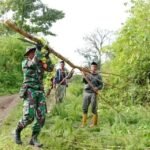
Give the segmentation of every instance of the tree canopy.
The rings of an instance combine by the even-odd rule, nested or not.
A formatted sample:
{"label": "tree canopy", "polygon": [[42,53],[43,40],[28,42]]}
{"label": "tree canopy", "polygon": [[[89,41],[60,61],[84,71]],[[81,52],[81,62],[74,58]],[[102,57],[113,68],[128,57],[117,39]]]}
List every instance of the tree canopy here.
{"label": "tree canopy", "polygon": [[41,0],[4,0],[0,2],[0,14],[5,20],[5,17],[8,13],[12,15],[12,18],[17,25],[27,31],[31,33],[36,33],[41,32],[46,35],[56,35],[50,31],[52,24],[53,23],[60,19],[61,19],[64,17],[64,13],[61,11],[54,9],[49,8],[45,5],[43,4]]}
{"label": "tree canopy", "polygon": [[[110,51],[114,54],[114,58],[109,62],[110,64],[109,69],[113,72],[119,74],[123,80],[124,81],[120,83],[122,84],[118,84],[118,79],[110,80],[113,81],[115,82],[112,84],[120,85],[125,92],[121,93],[121,89],[117,91],[121,94],[122,99],[130,99],[137,102],[148,102],[150,97],[150,90],[149,86],[150,80],[150,57],[149,53],[150,43],[150,22],[149,18],[150,14],[150,1],[146,0],[138,0],[136,1],[132,1],[132,7],[129,12],[130,13],[130,17],[129,17],[119,33],[118,32],[118,37],[116,40],[112,45]],[[122,97],[125,96],[124,98]]]}

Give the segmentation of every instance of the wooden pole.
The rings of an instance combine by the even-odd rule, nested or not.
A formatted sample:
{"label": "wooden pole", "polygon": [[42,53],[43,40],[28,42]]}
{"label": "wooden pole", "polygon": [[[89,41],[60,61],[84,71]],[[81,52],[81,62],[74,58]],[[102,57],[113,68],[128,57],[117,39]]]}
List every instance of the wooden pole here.
{"label": "wooden pole", "polygon": [[[17,32],[27,38],[31,40],[32,41],[36,42],[37,43],[41,43],[41,40],[28,33],[16,26],[16,24],[11,22],[12,21],[6,20],[8,21],[4,21],[4,24],[8,27],[15,31],[16,32]],[[80,70],[81,71],[90,72],[90,70],[86,68],[85,68],[75,65],[69,60],[57,52],[52,48],[50,46],[46,45],[45,48],[47,50],[51,53],[53,54],[62,60],[63,60],[69,65],[73,68],[76,68]]]}
{"label": "wooden pole", "polygon": [[[30,40],[36,42],[34,43],[38,43],[42,44],[40,39],[39,39],[28,33],[16,26],[17,25],[9,20],[6,21],[3,21],[4,25],[5,25],[10,28],[16,32],[17,32]],[[52,48],[50,46],[46,45],[45,48],[47,50],[51,53],[54,54],[54,55],[62,60],[64,60],[67,64],[73,68],[77,68],[78,69],[82,72],[86,72],[90,73],[90,69],[81,67],[74,64],[69,60],[57,52]],[[102,72],[99,73],[112,75],[116,76],[121,77],[123,77],[117,74]]]}

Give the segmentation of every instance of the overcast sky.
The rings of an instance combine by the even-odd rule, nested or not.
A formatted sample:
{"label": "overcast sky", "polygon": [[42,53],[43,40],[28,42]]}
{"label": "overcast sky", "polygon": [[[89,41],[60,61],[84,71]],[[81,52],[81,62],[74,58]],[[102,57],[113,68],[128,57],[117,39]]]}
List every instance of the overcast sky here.
{"label": "overcast sky", "polygon": [[128,15],[126,12],[127,8],[124,6],[124,2],[129,1],[127,0],[41,0],[51,8],[54,8],[60,10],[62,10],[65,14],[65,18],[54,23],[52,28],[51,29],[52,33],[53,32],[58,35],[55,37],[50,37],[49,39],[51,47],[52,47],[57,51],[63,55],[68,58],[74,63],[78,65],[82,63],[81,59],[75,51],[76,49],[81,48],[85,46],[85,44],[83,41],[83,36],[84,36],[95,31],[97,28],[104,29],[112,30],[116,31],[117,30],[121,27],[121,23],[125,22],[126,19]]}

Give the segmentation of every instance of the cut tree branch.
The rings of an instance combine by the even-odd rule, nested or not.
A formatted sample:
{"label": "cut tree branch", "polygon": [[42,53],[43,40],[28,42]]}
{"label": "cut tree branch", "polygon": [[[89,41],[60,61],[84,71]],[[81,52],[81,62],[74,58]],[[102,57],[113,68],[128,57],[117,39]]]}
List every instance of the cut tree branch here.
{"label": "cut tree branch", "polygon": [[[9,20],[5,20],[7,21],[3,21],[3,24],[10,28],[16,32],[20,34],[30,40],[36,43],[40,43],[42,44],[40,39],[37,38],[23,30],[16,26],[17,25]],[[46,45],[45,48],[47,50],[51,53],[54,54],[54,55],[62,60],[64,60],[67,64],[73,68],[79,69],[81,72],[84,72],[82,71],[90,73],[90,69],[81,67],[74,64],[69,60],[57,52],[52,48],[50,46]],[[119,75],[111,73],[101,72],[103,74],[110,74],[115,76],[119,76],[122,77]]]}
{"label": "cut tree branch", "polygon": [[[8,20],[6,21],[4,21],[4,23],[6,26],[10,28],[16,32],[17,32],[27,38],[31,40],[32,41],[33,41],[37,43],[41,43],[41,40],[28,33],[16,26],[16,24]],[[90,72],[90,71],[89,69],[74,65],[72,62],[60,54],[50,47],[51,46],[46,45],[45,48],[47,50],[51,53],[53,54],[62,60],[63,60],[69,65],[73,68],[76,68],[80,70],[81,71]]]}

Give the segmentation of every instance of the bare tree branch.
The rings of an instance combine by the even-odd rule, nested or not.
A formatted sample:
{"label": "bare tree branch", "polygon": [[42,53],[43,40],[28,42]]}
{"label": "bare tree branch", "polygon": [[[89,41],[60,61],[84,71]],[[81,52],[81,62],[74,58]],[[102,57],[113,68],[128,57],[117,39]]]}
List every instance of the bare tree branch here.
{"label": "bare tree branch", "polygon": [[[83,49],[78,49],[77,52],[83,56],[84,58],[88,58],[87,57],[88,54],[91,61],[92,59],[93,58],[98,58],[98,60],[97,60],[99,64],[100,65],[101,65],[101,61],[103,52],[102,51],[104,46],[109,45],[111,41],[111,39],[113,32],[109,30],[99,29],[97,29],[94,33],[87,35],[84,37],[83,38],[84,40],[87,44],[88,46],[89,44],[88,48],[86,47]],[[94,56],[90,54],[94,54],[96,56]],[[88,49],[89,51],[86,50]]]}

